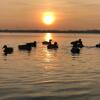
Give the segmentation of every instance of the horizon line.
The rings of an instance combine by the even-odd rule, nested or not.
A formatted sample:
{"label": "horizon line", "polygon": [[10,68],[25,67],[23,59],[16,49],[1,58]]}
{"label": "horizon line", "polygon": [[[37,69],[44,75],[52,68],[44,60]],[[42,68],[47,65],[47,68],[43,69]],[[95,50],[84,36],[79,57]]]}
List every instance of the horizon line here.
{"label": "horizon line", "polygon": [[51,29],[46,29],[48,30],[42,29],[0,29],[0,32],[18,32],[27,33],[25,32],[34,33],[45,33],[49,32],[54,33],[100,33],[100,30],[96,29],[88,29],[84,30],[80,29],[82,30],[79,30],[75,29],[77,30],[73,29],[65,30]]}

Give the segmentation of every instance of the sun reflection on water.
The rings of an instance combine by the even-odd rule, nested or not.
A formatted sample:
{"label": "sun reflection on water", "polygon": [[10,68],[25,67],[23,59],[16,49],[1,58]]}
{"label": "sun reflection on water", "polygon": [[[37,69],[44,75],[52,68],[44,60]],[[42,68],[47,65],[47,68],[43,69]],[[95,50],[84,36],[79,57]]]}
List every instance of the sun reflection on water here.
{"label": "sun reflection on water", "polygon": [[46,33],[45,37],[45,41],[50,41],[48,40],[52,39],[52,34],[50,33]]}
{"label": "sun reflection on water", "polygon": [[46,70],[50,70],[55,68],[52,66],[52,64],[55,60],[54,57],[55,59],[54,54],[54,52],[52,51],[48,51],[46,48],[45,51],[45,55],[44,59],[45,63],[44,68]]}

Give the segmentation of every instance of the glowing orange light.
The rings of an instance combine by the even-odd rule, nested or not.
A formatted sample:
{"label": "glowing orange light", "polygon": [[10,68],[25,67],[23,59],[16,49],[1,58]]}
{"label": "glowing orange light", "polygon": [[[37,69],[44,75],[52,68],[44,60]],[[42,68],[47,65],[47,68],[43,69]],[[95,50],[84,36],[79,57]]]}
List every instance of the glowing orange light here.
{"label": "glowing orange light", "polygon": [[52,39],[52,37],[51,33],[46,33],[45,38],[46,41],[50,41],[48,40]]}
{"label": "glowing orange light", "polygon": [[42,20],[44,24],[49,25],[53,24],[55,20],[55,17],[53,12],[45,12],[43,15],[43,16]]}

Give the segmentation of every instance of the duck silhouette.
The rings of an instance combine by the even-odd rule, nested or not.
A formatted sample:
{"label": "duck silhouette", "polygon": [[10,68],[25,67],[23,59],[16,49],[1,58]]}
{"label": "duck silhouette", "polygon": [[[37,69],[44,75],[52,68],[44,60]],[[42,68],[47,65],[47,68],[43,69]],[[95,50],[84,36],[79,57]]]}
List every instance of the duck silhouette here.
{"label": "duck silhouette", "polygon": [[47,47],[47,49],[57,49],[58,47],[58,43],[56,42],[55,41],[53,45],[50,41]]}
{"label": "duck silhouette", "polygon": [[73,47],[83,48],[84,46],[82,42],[82,39],[77,39],[79,40],[73,41],[70,43],[74,46]]}
{"label": "duck silhouette", "polygon": [[26,43],[26,45],[28,45],[32,47],[37,47],[37,42],[35,40],[34,42]]}
{"label": "duck silhouette", "polygon": [[13,49],[12,47],[7,47],[7,45],[4,45],[3,48],[4,55],[11,54],[12,54],[14,50]]}
{"label": "duck silhouette", "polygon": [[96,47],[99,48],[100,48],[100,43],[96,44]]}
{"label": "duck silhouette", "polygon": [[32,50],[32,46],[28,44],[24,44],[26,45],[18,45],[18,49],[22,51],[31,51]]}
{"label": "duck silhouette", "polygon": [[52,43],[52,39],[48,40],[50,41],[43,41],[42,44],[44,45],[48,45],[51,41]]}

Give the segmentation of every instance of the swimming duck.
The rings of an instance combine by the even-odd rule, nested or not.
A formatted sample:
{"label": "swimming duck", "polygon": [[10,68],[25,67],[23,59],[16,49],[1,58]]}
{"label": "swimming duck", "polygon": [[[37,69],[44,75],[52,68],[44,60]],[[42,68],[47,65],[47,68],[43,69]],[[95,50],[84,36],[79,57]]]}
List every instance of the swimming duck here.
{"label": "swimming duck", "polygon": [[100,43],[95,45],[97,46],[95,47],[100,48]]}
{"label": "swimming duck", "polygon": [[43,41],[42,44],[45,45],[49,45],[47,44],[51,43],[52,39],[48,40],[50,41]]}
{"label": "swimming duck", "polygon": [[12,47],[7,47],[7,45],[4,45],[3,47],[3,51],[5,55],[13,53],[13,51],[14,51]]}
{"label": "swimming duck", "polygon": [[58,43],[56,42],[53,43],[55,44],[51,44],[51,42],[50,42],[47,47],[49,49],[57,49],[58,47]]}
{"label": "swimming duck", "polygon": [[26,44],[24,45],[18,45],[18,49],[24,51],[31,51],[32,47],[31,45]]}
{"label": "swimming duck", "polygon": [[84,46],[81,39],[77,40],[70,43],[74,46],[72,47],[76,47],[83,48]]}
{"label": "swimming duck", "polygon": [[25,44],[33,47],[36,47],[37,46],[37,42],[35,40],[34,42],[27,43]]}

